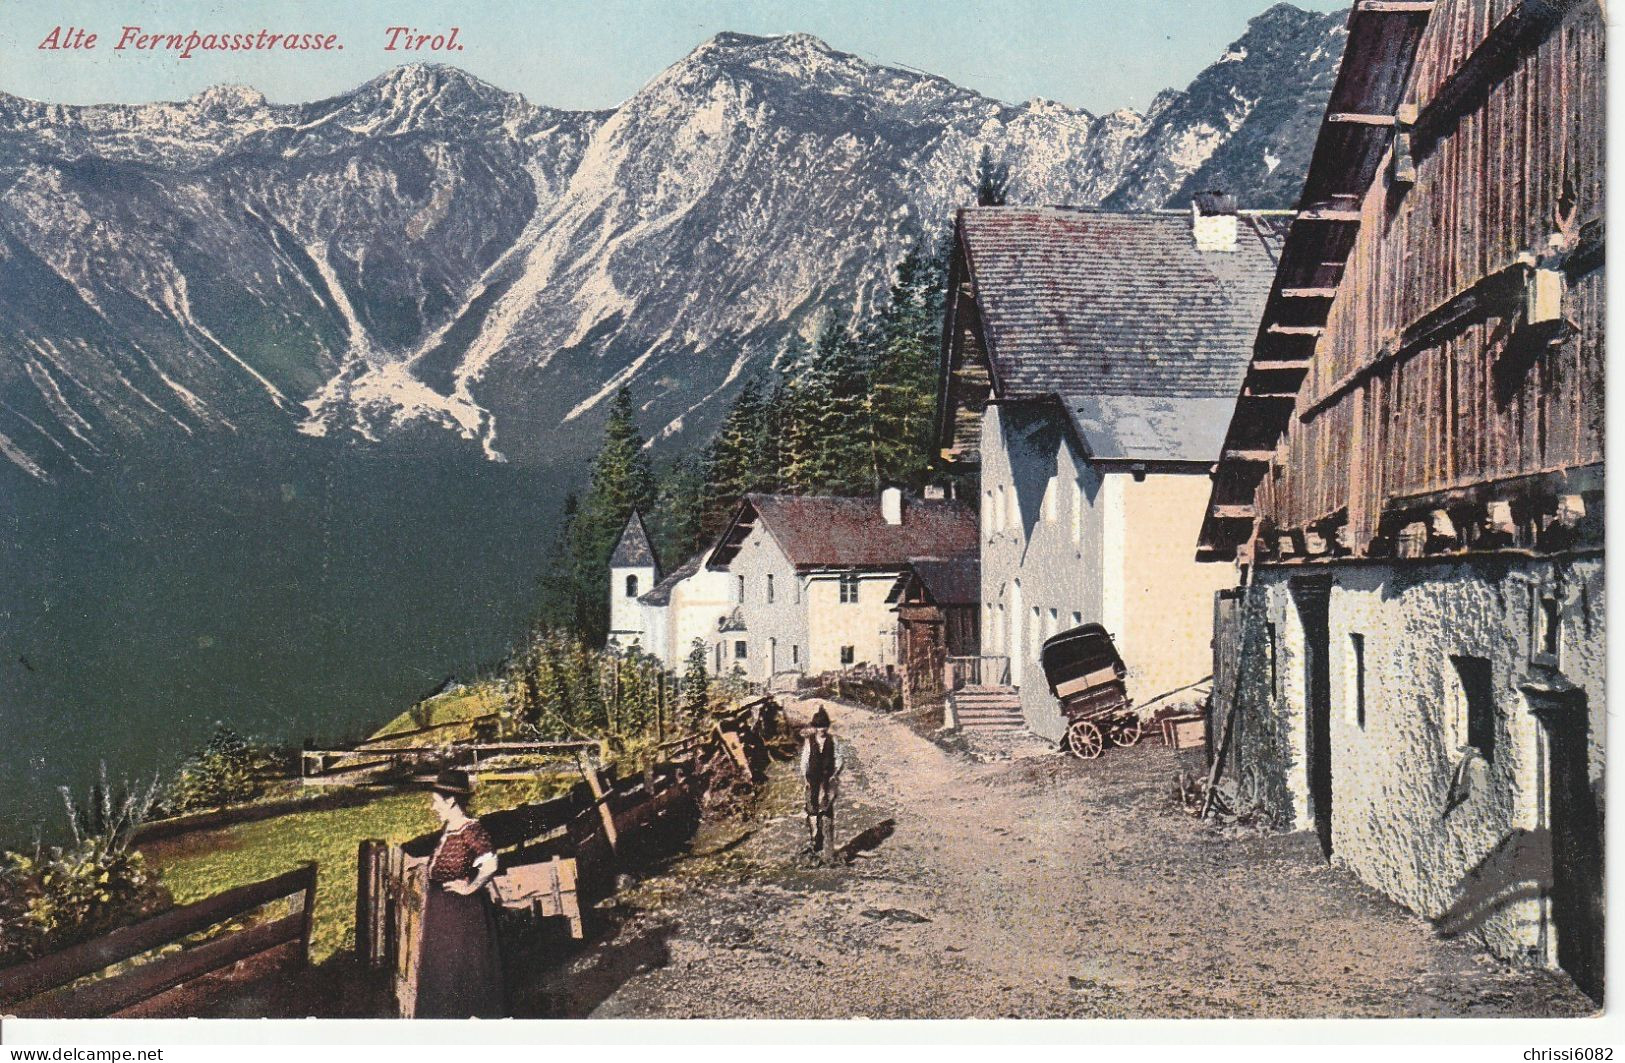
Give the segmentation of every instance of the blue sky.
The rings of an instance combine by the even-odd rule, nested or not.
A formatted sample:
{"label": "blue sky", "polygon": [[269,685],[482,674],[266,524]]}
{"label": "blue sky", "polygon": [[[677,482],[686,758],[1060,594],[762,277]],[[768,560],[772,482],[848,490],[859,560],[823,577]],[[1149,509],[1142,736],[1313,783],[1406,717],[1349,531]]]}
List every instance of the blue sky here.
{"label": "blue sky", "polygon": [[[613,107],[706,38],[724,29],[765,35],[803,30],[867,59],[928,71],[990,96],[1014,102],[1040,95],[1099,113],[1123,106],[1143,109],[1160,89],[1183,86],[1243,32],[1248,19],[1270,6],[1270,0],[649,0],[287,0],[278,4],[259,0],[55,0],[51,4],[0,0],[0,91],[66,104],[180,99],[219,82],[247,83],[279,102],[322,98],[345,91],[390,67],[418,59],[452,63],[538,104],[572,108]],[[113,50],[124,25],[150,31],[337,33],[345,48],[327,53],[216,53],[182,60],[169,53]],[[434,33],[458,26],[461,52],[411,55],[384,50],[386,30],[399,24]],[[58,24],[97,33],[97,46],[91,51],[42,51],[37,47]],[[1295,0],[1300,7],[1325,11],[1346,7],[1348,0]]]}

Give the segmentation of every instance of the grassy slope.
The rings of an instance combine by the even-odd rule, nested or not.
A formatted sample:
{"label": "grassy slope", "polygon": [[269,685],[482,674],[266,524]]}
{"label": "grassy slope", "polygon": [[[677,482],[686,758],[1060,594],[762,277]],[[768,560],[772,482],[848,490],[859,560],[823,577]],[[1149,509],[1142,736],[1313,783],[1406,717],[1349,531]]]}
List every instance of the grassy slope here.
{"label": "grassy slope", "polygon": [[[149,843],[141,848],[158,866],[177,903],[197,901],[231,887],[266,879],[310,860],[318,863],[317,903],[312,938],[312,961],[319,963],[353,946],[358,843],[370,837],[399,843],[436,827],[426,793],[391,794],[365,806],[297,814]],[[577,780],[567,776],[528,783],[493,782],[482,785],[475,803],[475,814],[508,808],[547,797]]]}
{"label": "grassy slope", "polygon": [[[412,711],[404,712],[374,733],[369,740],[379,740],[398,734],[414,731],[426,726],[438,727],[443,725],[471,721],[495,712],[500,702],[495,688],[486,684],[442,695],[424,702],[421,709],[428,714],[425,723],[414,721]],[[432,737],[435,744],[472,739],[472,728],[464,729],[448,727],[444,730],[435,732]]]}

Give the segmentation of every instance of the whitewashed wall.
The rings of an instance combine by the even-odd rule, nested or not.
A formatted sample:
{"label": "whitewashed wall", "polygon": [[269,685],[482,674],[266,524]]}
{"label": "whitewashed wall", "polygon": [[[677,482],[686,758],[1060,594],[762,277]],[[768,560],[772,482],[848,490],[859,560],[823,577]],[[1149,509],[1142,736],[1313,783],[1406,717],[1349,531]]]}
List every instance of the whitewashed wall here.
{"label": "whitewashed wall", "polygon": [[[1560,673],[1587,693],[1589,717],[1588,770],[1599,808],[1602,801],[1604,699],[1603,574],[1601,560],[1503,562],[1337,565],[1329,601],[1333,858],[1369,884],[1425,917],[1458,923],[1503,957],[1553,963],[1556,944],[1538,879],[1541,854],[1531,850],[1549,824],[1545,734],[1520,686],[1541,673],[1542,597],[1560,603]],[[1237,724],[1226,772],[1256,772],[1269,803],[1292,828],[1313,829],[1308,775],[1304,630],[1290,587],[1292,570],[1260,569],[1243,603],[1243,663],[1239,674]],[[1487,658],[1492,672],[1496,727],[1493,764],[1474,758],[1465,770],[1467,799],[1445,815],[1447,795],[1467,744],[1466,702],[1452,654]],[[1458,920],[1463,900],[1504,880],[1510,884],[1504,897],[1470,920]],[[1359,723],[1358,673],[1351,633],[1364,637],[1365,723]],[[1271,684],[1269,624],[1275,631],[1275,683]],[[1532,876],[1517,890],[1519,875]]]}

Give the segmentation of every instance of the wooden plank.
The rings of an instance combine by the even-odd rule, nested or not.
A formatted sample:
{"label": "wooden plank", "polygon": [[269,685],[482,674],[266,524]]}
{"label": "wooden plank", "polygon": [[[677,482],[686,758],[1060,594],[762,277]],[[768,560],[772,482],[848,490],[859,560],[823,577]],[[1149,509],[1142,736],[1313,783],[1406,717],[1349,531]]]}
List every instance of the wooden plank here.
{"label": "wooden plank", "polygon": [[[1324,326],[1295,326],[1273,323],[1268,326],[1267,332],[1272,335],[1283,336],[1319,337],[1324,334],[1326,330]],[[1263,364],[1262,359],[1253,364]]]}
{"label": "wooden plank", "polygon": [[1430,14],[1435,6],[1435,0],[1360,0],[1356,5],[1356,12],[1363,14]]}
{"label": "wooden plank", "polygon": [[752,772],[748,756],[739,733],[721,730],[720,725],[717,732],[724,747],[741,770],[748,775]]}
{"label": "wooden plank", "polygon": [[422,941],[422,922],[429,884],[427,859],[409,858],[402,855],[395,880],[397,884],[397,899],[394,907],[395,919],[392,929],[392,947],[395,963],[393,981],[398,1017],[411,1019],[415,1014]]}
{"label": "wooden plank", "polygon": [[1254,507],[1250,505],[1219,505],[1212,507],[1212,513],[1215,518],[1224,520],[1237,519],[1252,519],[1255,514]]}
{"label": "wooden plank", "polygon": [[1336,124],[1353,124],[1373,126],[1394,126],[1396,122],[1395,115],[1389,114],[1342,112],[1333,112],[1326,115],[1325,121]]}
{"label": "wooden plank", "polygon": [[1325,207],[1315,207],[1296,212],[1296,217],[1298,221],[1358,224],[1361,220],[1361,212],[1357,210],[1340,209]]}
{"label": "wooden plank", "polygon": [[1291,287],[1280,289],[1279,293],[1282,298],[1295,299],[1334,299],[1337,293],[1337,287]]}
{"label": "wooden plank", "polygon": [[358,845],[355,950],[358,961],[367,968],[379,970],[385,963],[385,912],[387,855],[388,847],[382,839],[364,839]]}
{"label": "wooden plank", "polygon": [[592,793],[606,840],[612,853],[618,853],[619,835],[612,809],[607,799],[609,789],[604,785],[601,768],[593,767],[586,770],[587,781]]}
{"label": "wooden plank", "polygon": [[296,914],[265,924],[225,934],[193,948],[155,960],[108,978],[93,981],[73,990],[39,996],[17,1005],[20,1012],[51,1018],[93,1018],[110,1016],[167,990],[231,964],[301,938],[303,931],[303,916]]}
{"label": "wooden plank", "polygon": [[0,972],[0,1002],[24,999],[93,973],[121,961],[209,927],[283,897],[314,888],[316,864],[309,863],[270,879],[227,890],[199,902],[170,910],[45,957]]}

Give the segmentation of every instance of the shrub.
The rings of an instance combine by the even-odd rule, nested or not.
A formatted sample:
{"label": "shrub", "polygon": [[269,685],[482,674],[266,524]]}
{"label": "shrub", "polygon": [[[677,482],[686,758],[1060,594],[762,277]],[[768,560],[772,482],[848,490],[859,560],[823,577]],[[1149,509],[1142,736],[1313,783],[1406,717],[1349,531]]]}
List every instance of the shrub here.
{"label": "shrub", "polygon": [[165,803],[171,813],[182,813],[252,800],[264,791],[266,774],[276,759],[270,750],[247,741],[226,725],[219,723],[206,746],[183,765],[171,785]]}
{"label": "shrub", "polygon": [[140,852],[129,849],[136,829],[156,804],[156,781],[144,791],[126,785],[118,794],[108,785],[105,764],[85,803],[76,802],[67,787],[62,787],[72,842],[64,847],[36,847],[33,853],[6,852],[0,859],[0,965],[25,961],[69,946],[167,907],[171,900],[155,869],[148,866]]}

